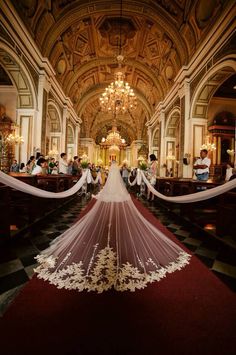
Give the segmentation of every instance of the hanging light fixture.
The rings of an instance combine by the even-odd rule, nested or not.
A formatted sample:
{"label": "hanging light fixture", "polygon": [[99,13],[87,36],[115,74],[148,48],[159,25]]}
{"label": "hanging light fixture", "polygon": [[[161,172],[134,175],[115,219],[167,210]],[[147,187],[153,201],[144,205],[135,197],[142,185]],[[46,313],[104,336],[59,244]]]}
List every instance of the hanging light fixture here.
{"label": "hanging light fixture", "polygon": [[125,75],[122,70],[122,65],[124,57],[121,53],[121,32],[122,10],[122,0],[121,1],[120,12],[119,31],[120,29],[119,37],[118,54],[117,58],[118,65],[118,69],[115,74],[115,81],[110,84],[105,90],[105,91],[100,98],[100,104],[102,111],[106,112],[117,113],[119,114],[127,112],[129,110],[134,110],[137,106],[137,100],[133,90],[127,82],[125,82]]}
{"label": "hanging light fixture", "polygon": [[121,137],[121,136],[118,130],[117,131],[116,120],[114,117],[112,128],[108,133],[107,137],[105,138],[103,137],[100,144],[102,147],[107,148],[108,146],[109,150],[111,150],[115,151],[116,149],[116,152],[120,150],[120,148],[123,148],[127,146],[125,139]]}
{"label": "hanging light fixture", "polygon": [[216,148],[215,144],[210,142],[210,138],[208,134],[206,137],[206,143],[202,145],[200,149],[202,150],[205,149],[209,151],[213,151],[217,149]]}

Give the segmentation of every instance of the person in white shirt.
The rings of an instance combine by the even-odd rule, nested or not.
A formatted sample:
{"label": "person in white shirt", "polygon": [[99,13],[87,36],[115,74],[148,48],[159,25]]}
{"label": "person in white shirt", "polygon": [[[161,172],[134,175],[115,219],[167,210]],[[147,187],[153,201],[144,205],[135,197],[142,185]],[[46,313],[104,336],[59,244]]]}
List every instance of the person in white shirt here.
{"label": "person in white shirt", "polygon": [[200,151],[200,158],[196,160],[196,161],[193,168],[194,168],[197,179],[197,180],[202,181],[207,181],[209,177],[209,168],[211,164],[211,160],[207,157],[208,151],[205,149],[204,149]]}
{"label": "person in white shirt", "polygon": [[43,175],[44,171],[44,170],[46,167],[47,162],[46,161],[44,158],[39,158],[36,165],[33,169],[31,174],[34,175]]}
{"label": "person in white shirt", "polygon": [[66,153],[61,153],[61,159],[59,161],[59,173],[64,174],[68,174],[68,166],[67,157]]}

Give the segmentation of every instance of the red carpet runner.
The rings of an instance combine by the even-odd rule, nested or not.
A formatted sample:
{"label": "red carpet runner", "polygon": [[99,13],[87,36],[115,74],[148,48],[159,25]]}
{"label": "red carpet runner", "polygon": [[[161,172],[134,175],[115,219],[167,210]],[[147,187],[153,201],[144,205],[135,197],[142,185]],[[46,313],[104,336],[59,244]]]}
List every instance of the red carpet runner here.
{"label": "red carpet runner", "polygon": [[[182,270],[169,275],[160,282],[149,285],[146,289],[132,293],[128,292],[120,293],[111,291],[100,294],[60,290],[34,277],[25,287],[10,307],[1,321],[0,332],[0,351],[2,355],[68,354],[75,355],[93,354],[100,355],[127,355],[186,354],[190,355],[221,354],[231,355],[235,354],[236,344],[236,296],[196,258],[192,257],[190,265]],[[160,224],[153,215],[142,206],[140,202],[135,201],[142,214],[177,243],[175,237]]]}

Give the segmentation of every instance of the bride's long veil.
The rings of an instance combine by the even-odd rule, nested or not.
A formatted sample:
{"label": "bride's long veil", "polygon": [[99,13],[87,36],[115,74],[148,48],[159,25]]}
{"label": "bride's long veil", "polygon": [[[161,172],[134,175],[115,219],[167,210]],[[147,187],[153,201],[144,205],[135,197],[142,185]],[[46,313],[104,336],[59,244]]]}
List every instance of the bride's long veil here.
{"label": "bride's long veil", "polygon": [[102,292],[113,287],[120,291],[128,290],[133,291],[144,287],[150,282],[158,281],[167,274],[185,266],[189,261],[190,256],[144,218],[135,206],[122,180],[118,166],[113,163],[110,169],[107,181],[102,191],[98,194],[96,203],[86,215],[60,236],[52,242],[51,246],[39,255],[37,259],[40,264],[35,270],[40,278],[46,280],[60,288],[83,290]]}

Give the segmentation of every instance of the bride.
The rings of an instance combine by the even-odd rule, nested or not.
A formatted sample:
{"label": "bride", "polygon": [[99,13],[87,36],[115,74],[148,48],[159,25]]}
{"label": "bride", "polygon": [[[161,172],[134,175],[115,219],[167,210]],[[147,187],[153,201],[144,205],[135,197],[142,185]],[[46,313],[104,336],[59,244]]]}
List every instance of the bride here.
{"label": "bride", "polygon": [[112,288],[118,291],[132,291],[146,287],[150,283],[161,280],[166,274],[179,270],[189,263],[190,256],[143,217],[134,204],[122,180],[118,166],[114,161],[111,166],[106,184],[103,189],[96,197],[97,201],[90,211],[70,228],[52,242],[48,248],[36,257],[39,264],[35,270],[38,277],[47,281],[59,288],[82,291],[84,290],[102,292]]}

